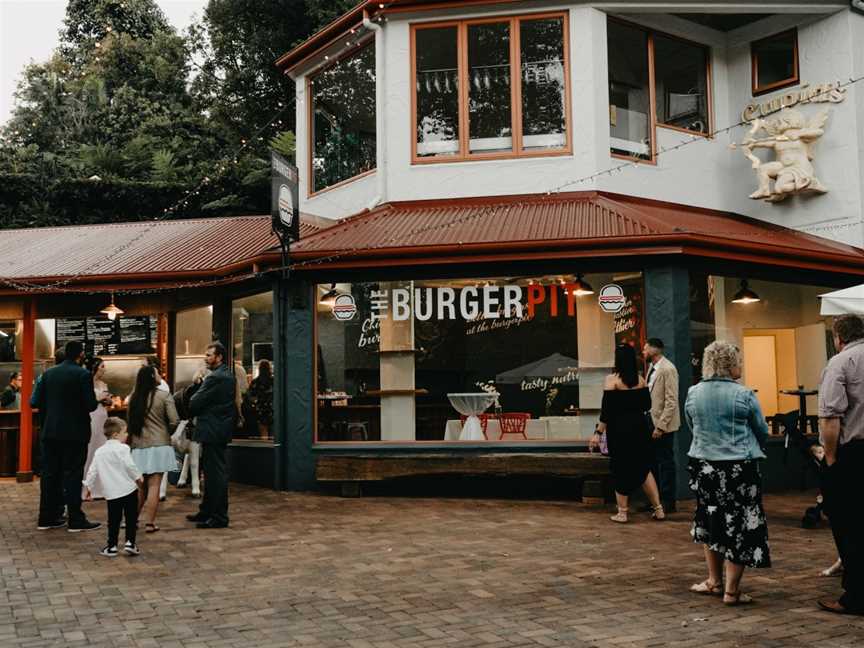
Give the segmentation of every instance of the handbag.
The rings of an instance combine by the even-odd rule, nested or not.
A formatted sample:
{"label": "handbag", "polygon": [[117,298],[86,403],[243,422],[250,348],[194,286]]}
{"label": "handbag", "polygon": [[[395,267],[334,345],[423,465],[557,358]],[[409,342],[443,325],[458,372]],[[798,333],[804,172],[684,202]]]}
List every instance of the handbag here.
{"label": "handbag", "polygon": [[607,456],[609,454],[607,438],[607,433],[604,431],[600,436],[599,450],[602,456]]}

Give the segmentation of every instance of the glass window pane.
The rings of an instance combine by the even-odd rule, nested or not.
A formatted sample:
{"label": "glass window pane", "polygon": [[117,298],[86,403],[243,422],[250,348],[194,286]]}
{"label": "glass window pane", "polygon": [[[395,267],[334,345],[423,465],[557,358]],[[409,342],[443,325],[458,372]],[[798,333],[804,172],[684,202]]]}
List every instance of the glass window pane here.
{"label": "glass window pane", "polygon": [[[472,441],[495,443],[566,441],[586,444],[598,419],[605,376],[612,371],[615,344],[627,343],[641,350],[645,335],[641,273],[474,278],[318,285],[317,330],[317,441],[453,442]],[[620,287],[625,306],[614,315],[601,309],[596,295],[602,286],[612,283]],[[468,424],[468,408],[487,415],[484,421]]]}
{"label": "glass window pane", "polygon": [[650,104],[647,42],[647,33],[634,27],[610,20],[608,24],[608,56],[609,76],[611,152],[643,159],[651,159]]}
{"label": "glass window pane", "polygon": [[206,348],[212,341],[213,322],[212,317],[212,306],[177,312],[176,320],[175,355],[175,365],[174,388],[178,390],[192,383],[195,373],[200,369],[205,368],[204,359]]}
{"label": "glass window pane", "polygon": [[312,78],[313,141],[312,150],[313,190],[317,191],[375,168],[376,162],[376,121],[375,56],[373,43],[344,58]]}
{"label": "glass window pane", "polygon": [[794,79],[796,75],[796,55],[795,50],[796,34],[793,30],[754,43],[752,54],[755,60],[756,83],[757,89],[778,84]]}
{"label": "glass window pane", "polygon": [[243,427],[234,434],[239,437],[267,440],[273,439],[273,395],[274,379],[273,350],[273,292],[267,292],[232,301],[232,336],[234,364],[233,369],[241,395],[241,408],[243,416]]}
{"label": "glass window pane", "polygon": [[524,151],[562,148],[566,146],[566,106],[565,99],[566,83],[565,76],[563,22],[560,18],[537,20],[521,20],[520,25],[522,91],[522,120],[523,138],[522,143]]}
{"label": "glass window pane", "polygon": [[709,128],[708,117],[707,48],[675,39],[655,34],[654,41],[655,85],[657,117],[657,123],[673,126],[707,134]]}
{"label": "glass window pane", "polygon": [[457,26],[416,30],[415,42],[416,64],[417,153],[418,157],[459,155],[459,100]]}
{"label": "glass window pane", "polygon": [[468,74],[469,96],[469,152],[474,153],[512,152],[512,119],[510,65],[510,23],[468,25]]}

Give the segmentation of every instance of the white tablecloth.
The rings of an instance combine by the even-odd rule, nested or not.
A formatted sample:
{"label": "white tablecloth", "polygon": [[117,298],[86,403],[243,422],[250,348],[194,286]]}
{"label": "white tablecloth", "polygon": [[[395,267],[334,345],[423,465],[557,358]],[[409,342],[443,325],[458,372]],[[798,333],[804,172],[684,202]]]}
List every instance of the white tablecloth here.
{"label": "white tablecloth", "polygon": [[451,393],[447,394],[452,406],[461,414],[467,417],[464,425],[459,436],[459,441],[484,441],[481,424],[478,415],[486,411],[498,398],[498,393],[492,393],[480,392],[478,393]]}

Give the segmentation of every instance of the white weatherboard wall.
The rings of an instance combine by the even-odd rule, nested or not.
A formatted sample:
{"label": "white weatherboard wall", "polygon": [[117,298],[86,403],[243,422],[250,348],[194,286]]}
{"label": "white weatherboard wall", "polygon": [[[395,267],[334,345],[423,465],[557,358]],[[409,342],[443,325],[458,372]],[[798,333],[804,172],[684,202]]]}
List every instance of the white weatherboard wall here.
{"label": "white weatherboard wall", "polygon": [[[609,154],[608,79],[605,11],[585,4],[515,3],[492,7],[390,15],[386,24],[385,132],[379,134],[379,146],[386,146],[387,201],[541,193],[561,187],[568,191],[595,189],[739,213],[864,247],[861,216],[864,205],[864,168],[859,153],[864,147],[864,83],[849,88],[844,103],[806,105],[799,108],[810,119],[826,106],[831,112],[825,134],[815,146],[815,171],[830,192],[824,196],[794,197],[775,205],[747,198],[756,186],[755,175],[741,150],[730,150],[730,143],[742,141],[747,129],[743,126],[710,139],[657,127],[657,144],[661,149],[695,139],[682,149],[661,154],[656,165],[642,164],[593,181],[572,182],[623,163]],[[541,158],[411,165],[412,126],[411,121],[410,24],[450,19],[561,10],[569,10],[572,155]],[[637,6],[620,3],[608,10],[633,22],[710,46],[712,67],[713,126],[719,129],[739,122],[743,108],[751,101],[750,42],[797,25],[801,79],[814,85],[864,75],[864,18],[845,10],[833,14],[773,16],[725,34],[664,13],[617,13]],[[297,78],[298,164],[302,175],[301,210],[336,219],[365,210],[378,191],[375,173],[308,198],[305,77]],[[787,91],[783,90],[756,98],[761,102]],[[769,151],[756,154],[770,160]]]}

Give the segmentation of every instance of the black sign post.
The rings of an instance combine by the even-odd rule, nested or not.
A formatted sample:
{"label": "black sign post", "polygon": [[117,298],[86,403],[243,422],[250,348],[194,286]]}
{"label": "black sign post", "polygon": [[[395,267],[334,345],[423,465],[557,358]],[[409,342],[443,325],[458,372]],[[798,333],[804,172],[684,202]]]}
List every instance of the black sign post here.
{"label": "black sign post", "polygon": [[296,167],[275,151],[271,151],[271,215],[273,231],[279,238],[282,250],[283,277],[287,278],[290,243],[300,239],[299,182],[299,175]]}

